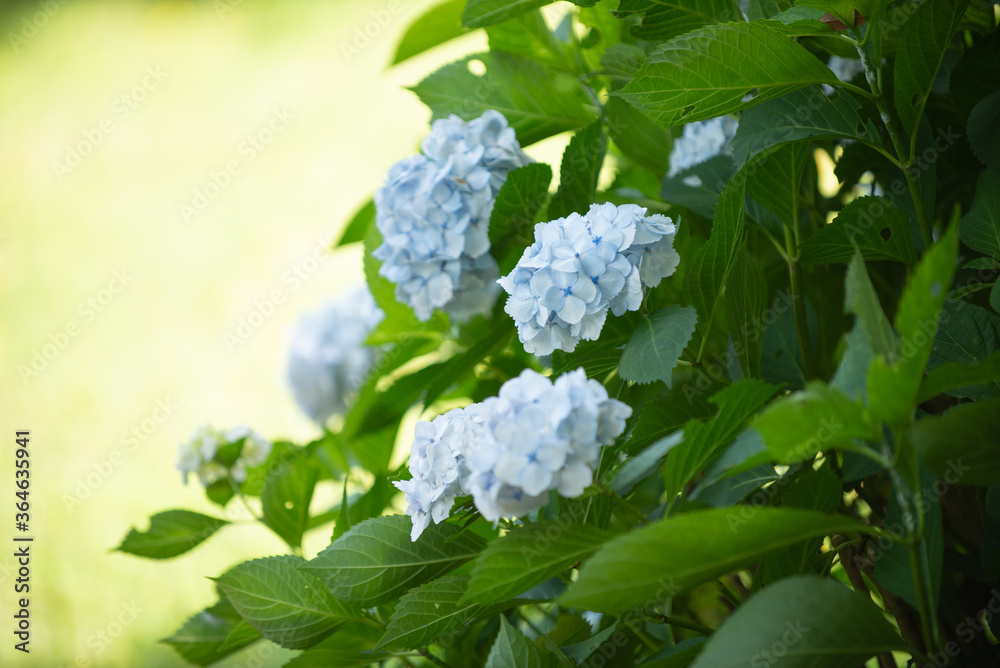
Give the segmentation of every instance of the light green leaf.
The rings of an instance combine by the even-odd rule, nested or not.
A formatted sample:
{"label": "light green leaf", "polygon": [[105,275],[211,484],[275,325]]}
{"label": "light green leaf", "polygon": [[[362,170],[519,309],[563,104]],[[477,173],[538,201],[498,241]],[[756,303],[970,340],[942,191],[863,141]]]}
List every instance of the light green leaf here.
{"label": "light green leaf", "polygon": [[170,510],[155,514],[150,519],[150,528],[144,533],[132,528],[116,550],[122,552],[152,559],[168,559],[185,553],[197,546],[229,522],[187,510]]}
{"label": "light green leaf", "polygon": [[564,152],[560,167],[560,184],[549,205],[549,219],[564,218],[573,212],[585,214],[594,201],[598,178],[606,151],[606,138],[602,121],[597,122],[577,132],[573,137]]}
{"label": "light green leaf", "polygon": [[303,534],[308,527],[310,517],[309,508],[319,473],[318,465],[304,452],[299,452],[296,456],[283,464],[269,475],[265,482],[261,498],[264,523],[292,548],[300,547]]}
{"label": "light green leaf", "polygon": [[486,605],[508,600],[561,573],[588,556],[613,535],[594,527],[573,523],[573,519],[562,517],[556,520],[533,523],[513,529],[504,536],[491,542],[473,563],[471,582],[462,600]]}
{"label": "light green leaf", "polygon": [[[947,300],[942,310],[940,325],[936,335],[928,365],[932,375],[936,369],[947,363],[973,365],[985,361],[1000,350],[1000,318],[986,309],[963,301]],[[948,395],[977,400],[985,398],[1000,396],[1000,383],[984,381],[979,381],[969,385],[948,389]]]}
{"label": "light green leaf", "polygon": [[761,353],[763,342],[764,316],[768,291],[766,277],[761,266],[753,256],[744,251],[738,258],[729,278],[725,296],[727,320],[732,349],[735,354],[744,378],[755,378],[760,376]]}
{"label": "light green leaf", "polygon": [[352,243],[364,241],[369,229],[373,223],[375,218],[375,209],[373,200],[370,199],[356,211],[345,227],[338,241],[334,244],[334,248],[338,248]]}
{"label": "light green leaf", "polygon": [[248,623],[241,619],[232,629],[224,642],[219,647],[219,652],[230,651],[235,651],[253,642],[262,639],[261,634]]}
{"label": "light green leaf", "polygon": [[812,382],[807,385],[806,389],[789,395],[772,403],[761,415],[753,425],[762,435],[774,459],[780,463],[789,464],[809,458],[820,451],[835,448],[865,451],[852,440],[857,439],[881,442],[881,427],[865,405],[850,398],[842,392],[821,382]]}
{"label": "light green leaf", "polygon": [[875,354],[891,358],[895,357],[897,346],[896,337],[881,305],[867,272],[865,264],[860,253],[856,253],[849,264],[845,282],[845,310],[856,315],[867,336],[867,340]]}
{"label": "light green leaf", "polygon": [[452,524],[431,524],[414,543],[410,541],[411,521],[407,515],[393,515],[370,519],[355,526],[301,568],[322,578],[330,592],[338,598],[365,607],[369,607],[392,601],[413,587],[443,575],[475,557],[486,545],[481,538]]}
{"label": "light green leaf", "polygon": [[865,128],[859,114],[860,104],[849,93],[841,92],[834,98],[828,97],[817,87],[810,87],[789,93],[779,98],[765,102],[744,112],[732,144],[733,156],[739,166],[743,161],[773,146],[788,142],[824,139],[849,139],[881,147],[881,142],[874,127]]}
{"label": "light green leaf", "polygon": [[839,82],[829,68],[793,39],[782,34],[766,20],[709,26],[684,35],[664,44],[651,54],[630,84],[616,94],[640,109],[662,127],[708,119],[742,110],[812,84],[827,83],[836,86]]}
{"label": "light green leaf", "polygon": [[1000,447],[997,436],[1000,432],[1000,399],[989,399],[956,406],[940,417],[926,417],[916,422],[911,428],[910,439],[932,472],[941,477],[951,484],[986,486],[1000,483]]}
{"label": "light green leaf", "polygon": [[859,5],[858,0],[796,0],[796,6],[805,6],[818,9],[823,12],[831,14],[845,25],[853,28],[855,20],[854,14],[855,8]]}
{"label": "light green leaf", "polygon": [[396,48],[392,64],[398,64],[430,49],[465,34],[468,30],[461,25],[461,18],[466,0],[447,0],[430,9],[410,24]]}
{"label": "light green leaf", "polygon": [[533,9],[549,4],[552,0],[467,0],[465,9],[462,15],[462,25],[468,28],[478,28],[496,24]]}
{"label": "light green leaf", "polygon": [[698,318],[694,308],[671,305],[643,317],[626,346],[619,364],[619,372],[624,379],[640,383],[648,383],[661,379],[669,389],[672,385],[671,374],[693,334]]}
{"label": "light green leaf", "polygon": [[523,634],[509,624],[505,616],[500,616],[500,630],[489,653],[485,666],[489,668],[537,668],[548,667],[552,663],[543,656],[535,645],[529,642]]}
{"label": "light green leaf", "polygon": [[889,363],[883,358],[875,359],[869,371],[869,402],[873,415],[894,427],[908,423],[913,417],[920,385],[934,341],[941,309],[945,302],[956,268],[957,242],[956,225],[952,224],[939,241],[927,250],[907,284],[900,301],[895,318],[895,328],[900,337],[899,358]]}
{"label": "light green leaf", "polygon": [[376,651],[383,648],[403,650],[423,648],[443,636],[454,632],[475,616],[483,607],[477,602],[460,603],[469,581],[468,576],[446,576],[412,589],[401,598],[392,615],[384,635],[375,647]]}
{"label": "light green leaf", "polygon": [[804,264],[822,264],[851,261],[857,247],[865,260],[892,260],[914,265],[917,259],[910,233],[910,223],[905,213],[889,200],[881,197],[866,196],[855,199],[843,209],[833,221],[823,226],[802,244],[800,258]]}
{"label": "light green leaf", "polygon": [[921,403],[944,392],[994,382],[1000,379],[1000,352],[996,352],[978,363],[966,364],[951,362],[945,362],[932,369],[922,383],[917,401]]}
{"label": "light green leaf", "polygon": [[486,28],[490,51],[499,51],[524,56],[538,63],[551,66],[557,69],[566,69],[568,58],[565,47],[552,32],[541,12],[536,8]]}
{"label": "light green leaf", "polygon": [[[850,590],[834,580],[811,576],[801,576],[781,580],[757,594],[730,616],[704,646],[691,668],[728,668],[754,661],[783,668],[839,668],[862,665],[875,654],[907,649],[905,644],[877,606],[866,596]],[[772,647],[784,648],[783,654],[767,652]]]}
{"label": "light green leaf", "polygon": [[757,379],[747,379],[732,384],[709,399],[719,407],[716,416],[707,422],[691,421],[684,428],[684,441],[668,454],[665,467],[666,497],[668,504],[672,505],[676,497],[696,475],[709,466],[714,459],[720,455],[748,420],[756,414],[778,388]]}
{"label": "light green leaf", "polygon": [[578,578],[560,599],[560,604],[604,612],[615,612],[654,603],[661,603],[701,583],[745,567],[764,555],[812,537],[847,532],[864,532],[865,526],[851,518],[796,509],[743,506],[690,512],[641,527],[606,544],[582,566]]}
{"label": "light green leaf", "polygon": [[623,465],[616,470],[610,481],[611,488],[618,494],[623,496],[629,494],[639,482],[659,472],[660,464],[670,451],[684,440],[684,432],[679,430],[674,433],[657,441],[637,454],[627,459]]}
{"label": "light green leaf", "polygon": [[[429,76],[412,89],[432,111],[434,120],[447,117],[454,113],[466,120],[477,118],[490,108],[502,112],[514,129],[523,147],[555,134],[589,125],[596,117],[592,106],[576,78],[568,74],[554,72],[521,56],[496,52],[476,54],[445,66]],[[486,70],[481,76],[470,72],[470,61],[480,61]]]}
{"label": "light green leaf", "polygon": [[234,653],[254,641],[245,637],[242,644],[228,642],[233,631],[244,623],[228,599],[223,598],[219,602],[188,619],[172,636],[160,641],[173,647],[187,662],[199,666],[208,666]]}
{"label": "light green leaf", "polygon": [[684,291],[692,305],[696,308],[698,316],[698,328],[704,340],[710,332],[717,308],[723,297],[723,289],[745,243],[744,214],[745,180],[746,170],[740,170],[725,186],[717,204],[710,237],[691,260],[684,281]]}
{"label": "light green leaf", "polygon": [[966,215],[961,220],[959,231],[961,240],[967,247],[994,258],[1000,258],[1000,171],[987,170],[980,173],[972,206]]}
{"label": "light green leaf", "polygon": [[360,612],[350,608],[327,592],[320,579],[299,568],[307,562],[299,556],[284,555],[245,562],[233,568],[215,580],[240,615],[267,639],[289,649],[302,649],[311,647],[343,625],[361,618]]}
{"label": "light green leaf", "polygon": [[320,643],[300,654],[287,663],[283,664],[282,668],[344,668],[356,666],[370,666],[390,658],[390,653],[373,651],[371,649],[382,635],[383,630],[367,624],[354,623],[346,626]]}
{"label": "light green leaf", "polygon": [[655,653],[639,664],[640,668],[687,668],[702,649],[707,639],[703,637],[685,638],[675,645],[669,646]]}
{"label": "light green leaf", "polygon": [[901,120],[903,132],[912,137],[916,132],[935,79],[946,51],[969,4],[969,0],[929,0],[920,5],[903,26],[900,36],[893,72],[895,106]]}
{"label": "light green leaf", "polygon": [[740,17],[732,0],[621,0],[615,14],[621,18],[642,15],[642,21],[632,27],[631,32],[638,39],[646,40],[665,41],[709,24],[739,20]]}

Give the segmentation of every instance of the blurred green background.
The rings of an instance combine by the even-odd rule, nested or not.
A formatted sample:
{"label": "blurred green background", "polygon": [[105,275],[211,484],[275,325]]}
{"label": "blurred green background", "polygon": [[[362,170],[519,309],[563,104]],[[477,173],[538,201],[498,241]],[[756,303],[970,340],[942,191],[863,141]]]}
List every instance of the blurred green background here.
{"label": "blurred green background", "polygon": [[[145,529],[149,514],[176,506],[216,514],[195,483],[184,488],[173,465],[177,445],[202,421],[225,427],[246,423],[270,438],[312,439],[317,431],[297,410],[283,382],[285,333],[299,314],[362,280],[359,248],[324,255],[323,248],[379,184],[391,163],[415,151],[430,114],[404,86],[415,83],[439,65],[486,45],[480,32],[388,70],[395,45],[408,23],[431,4],[424,0],[326,1],[51,2],[3,4],[0,18],[0,314],[2,448],[0,452],[0,609],[4,615],[0,665],[61,666],[184,666],[170,648],[157,642],[215,599],[209,579],[244,559],[283,552],[280,541],[258,525],[231,526],[191,554],[157,563],[111,552],[132,525]],[[32,638],[28,657],[14,650],[9,616],[14,604],[13,473],[14,430],[32,431]],[[248,650],[222,665],[279,666],[291,653]],[[306,545],[307,555],[323,547],[330,533],[323,528]],[[233,345],[241,319],[260,324]],[[281,304],[257,306],[278,291]],[[325,489],[316,504],[329,504],[334,492]],[[229,163],[239,172],[215,181]],[[367,25],[373,37],[357,39]]]}

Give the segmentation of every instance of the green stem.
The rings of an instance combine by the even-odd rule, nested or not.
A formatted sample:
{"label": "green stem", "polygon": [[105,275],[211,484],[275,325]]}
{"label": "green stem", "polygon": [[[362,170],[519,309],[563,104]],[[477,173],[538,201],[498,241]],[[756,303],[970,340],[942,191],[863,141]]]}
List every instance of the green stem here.
{"label": "green stem", "polygon": [[246,498],[236,483],[231,477],[227,477],[227,478],[234,493],[239,498],[246,509],[253,518],[258,522],[262,522],[262,518],[258,516],[250,506]]}
{"label": "green stem", "polygon": [[930,593],[932,586],[930,578],[929,566],[921,551],[921,541],[909,547],[911,568],[913,572],[918,606],[927,652],[931,654],[939,654],[942,645],[939,631],[930,597]]}
{"label": "green stem", "polygon": [[873,65],[865,47],[860,45],[857,49],[862,63],[865,69],[866,77],[873,94],[873,98],[881,118],[890,136],[913,202],[925,248],[929,248],[933,242],[931,229],[919,190],[910,170],[912,166],[912,155],[905,148],[894,119],[888,109],[879,81],[879,70]]}
{"label": "green stem", "polygon": [[807,381],[816,378],[804,300],[801,284],[800,269],[797,258],[797,251],[792,231],[786,225],[784,231],[792,300],[793,310],[803,363],[803,371]]}
{"label": "green stem", "polygon": [[657,612],[656,619],[661,622],[668,625],[689,630],[706,635],[711,635],[715,631],[708,627],[700,625],[696,623],[683,620]]}

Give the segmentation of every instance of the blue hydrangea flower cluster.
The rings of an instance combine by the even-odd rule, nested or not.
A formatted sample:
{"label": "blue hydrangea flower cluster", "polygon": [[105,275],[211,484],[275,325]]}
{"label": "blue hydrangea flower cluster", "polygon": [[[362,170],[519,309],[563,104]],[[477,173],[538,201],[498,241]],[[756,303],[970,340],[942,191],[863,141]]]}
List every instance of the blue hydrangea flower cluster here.
{"label": "blue hydrangea flower cluster", "polygon": [[302,316],[292,330],[288,350],[287,379],[296,402],[306,415],[322,427],[332,415],[346,412],[351,397],[362,383],[378,350],[365,344],[367,338],[384,317],[384,313],[376,304],[366,286],[348,294],[342,299],[328,302],[315,311]]}
{"label": "blue hydrangea flower cluster", "polygon": [[[225,431],[203,424],[195,432],[189,440],[180,444],[176,467],[182,474],[183,482],[187,485],[189,474],[198,474],[200,483],[206,487],[217,481],[228,477],[238,484],[247,480],[247,469],[265,464],[272,449],[272,443],[243,424]],[[215,459],[215,455],[221,447],[244,441],[240,455],[230,468]]]}
{"label": "blue hydrangea flower cluster", "polygon": [[498,281],[509,296],[505,308],[517,325],[519,337],[527,352],[545,356],[556,350],[572,351],[580,341],[598,339],[609,310],[616,316],[640,308],[644,288],[657,286],[663,278],[674,273],[680,258],[672,246],[677,227],[670,218],[660,215],[646,216],[646,208],[630,204],[618,206],[607,203],[592,205],[586,215],[575,214],[535,226],[535,242],[526,249],[514,270]]}
{"label": "blue hydrangea flower cluster", "polygon": [[496,195],[511,170],[529,163],[531,159],[521,151],[514,132],[501,113],[490,110],[468,124],[456,116],[436,121],[422,144],[422,153],[401,161],[390,169],[386,184],[375,193],[376,225],[384,241],[372,254],[381,261],[380,274],[395,284],[395,299],[411,307],[419,320],[427,321],[435,309],[442,309],[459,321],[490,310],[498,292],[495,280],[499,273],[496,262],[489,254],[488,226]]}
{"label": "blue hydrangea flower cluster", "polygon": [[734,118],[724,116],[713,119],[686,124],[682,136],[674,141],[669,160],[669,169],[668,176],[670,177],[720,154],[731,155],[731,143],[739,124]]}
{"label": "blue hydrangea flower cluster", "polygon": [[612,442],[623,432],[632,408],[609,397],[601,383],[587,378],[583,368],[563,375],[554,381],[528,368],[502,386],[498,396],[417,424],[410,457],[411,480],[394,483],[404,494],[413,523],[411,539],[415,541],[431,521],[439,523],[448,517],[456,496],[471,495],[478,511],[489,521],[523,516],[547,504],[549,490],[566,497],[580,496],[591,481],[599,463],[601,446]]}

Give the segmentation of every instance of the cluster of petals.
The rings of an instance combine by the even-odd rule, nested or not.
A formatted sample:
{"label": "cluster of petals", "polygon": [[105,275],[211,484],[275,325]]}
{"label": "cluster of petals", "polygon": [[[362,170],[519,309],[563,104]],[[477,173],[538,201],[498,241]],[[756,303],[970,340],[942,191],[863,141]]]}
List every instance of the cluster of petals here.
{"label": "cluster of petals", "polygon": [[384,241],[372,254],[382,262],[379,273],[395,284],[395,298],[410,306],[419,320],[427,321],[436,309],[442,309],[460,322],[477,313],[488,312],[499,293],[494,281],[499,273],[496,262],[489,254],[488,226],[497,193],[511,170],[529,163],[531,159],[521,151],[514,132],[502,114],[491,110],[469,123],[454,115],[433,123],[431,134],[422,141],[422,153],[400,161],[389,170],[387,183],[375,193],[376,225]]}
{"label": "cluster of petals", "polygon": [[286,376],[296,402],[307,417],[323,426],[332,415],[344,413],[353,395],[364,380],[378,350],[365,344],[371,333],[383,319],[385,314],[376,304],[366,287],[362,287],[337,300],[327,302],[314,312],[304,314],[295,325],[290,335]]}
{"label": "cluster of petals", "polygon": [[[247,469],[259,466],[265,463],[272,450],[272,443],[244,425],[237,426],[227,430],[220,430],[208,425],[201,425],[189,440],[180,444],[176,467],[182,474],[183,482],[187,484],[189,474],[197,474],[201,484],[206,487],[219,480],[230,478],[237,483],[243,483],[247,477]],[[231,466],[227,466],[216,459],[216,455],[221,448],[241,442],[242,446],[239,456]]]}
{"label": "cluster of petals", "polygon": [[682,136],[674,140],[669,160],[669,169],[668,176],[672,177],[679,173],[721,154],[731,155],[731,144],[738,127],[738,121],[728,116],[723,116],[713,119],[685,124]]}
{"label": "cluster of petals", "polygon": [[572,351],[580,341],[598,339],[609,311],[616,316],[640,308],[644,288],[656,287],[663,278],[674,273],[680,258],[672,246],[677,227],[670,218],[662,215],[647,216],[645,208],[631,204],[618,206],[606,203],[592,205],[585,215],[575,213],[553,221],[535,225],[535,242],[526,249],[515,268],[498,282],[508,295],[505,310],[515,321],[520,339],[526,351],[538,355],[548,355],[555,350]]}
{"label": "cluster of petals", "polygon": [[580,496],[591,483],[601,455],[601,446],[612,442],[623,432],[632,408],[609,397],[601,383],[587,378],[583,368],[563,375],[554,381],[528,368],[517,377],[504,383],[497,397],[440,415],[432,421],[417,423],[410,456],[411,479],[394,483],[404,493],[413,525],[410,538],[415,541],[431,522],[439,523],[448,517],[457,496],[470,495],[482,516],[489,521],[523,516],[546,505],[550,490],[569,498]]}

